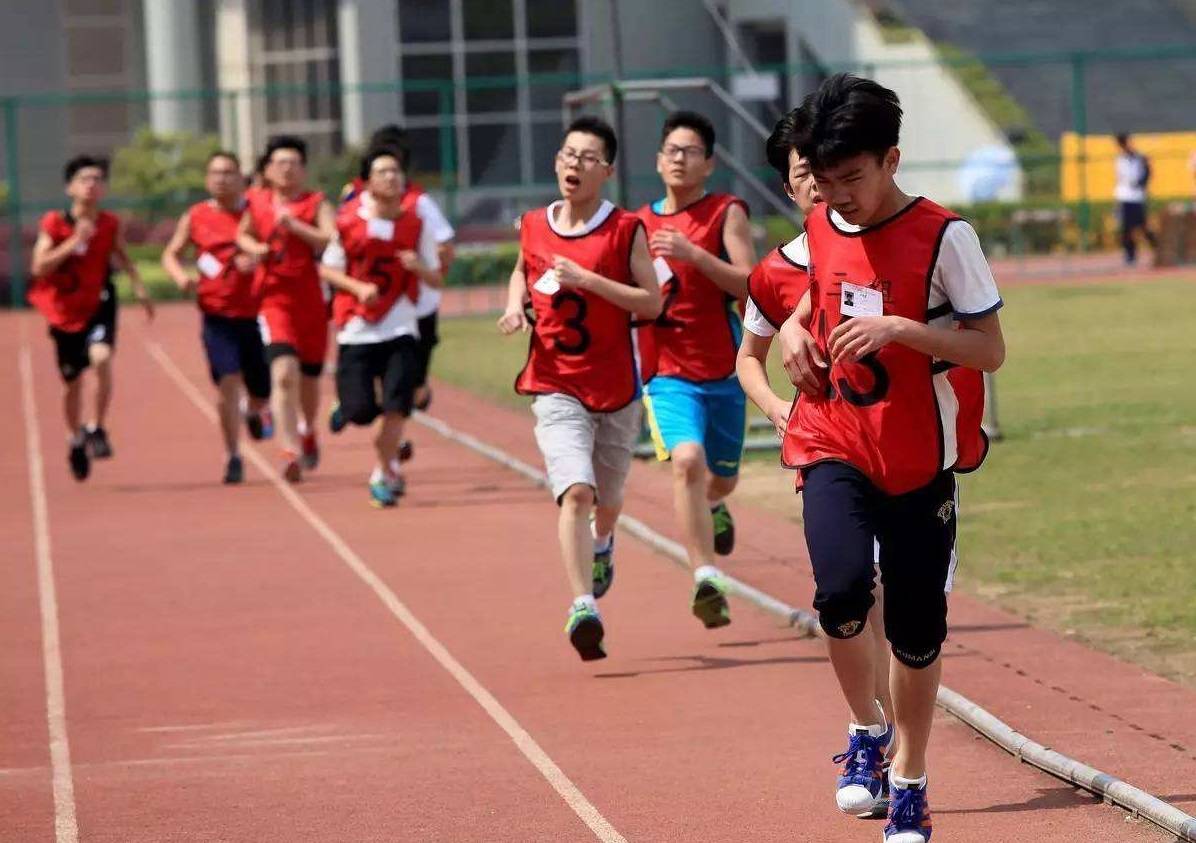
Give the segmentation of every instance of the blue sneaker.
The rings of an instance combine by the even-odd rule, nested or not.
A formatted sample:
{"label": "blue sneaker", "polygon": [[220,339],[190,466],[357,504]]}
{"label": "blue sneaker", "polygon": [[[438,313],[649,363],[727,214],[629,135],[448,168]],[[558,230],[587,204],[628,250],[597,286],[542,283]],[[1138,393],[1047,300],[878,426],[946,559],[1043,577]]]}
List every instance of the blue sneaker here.
{"label": "blue sneaker", "polygon": [[613,556],[613,549],[614,539],[612,534],[610,543],[605,551],[595,551],[592,566],[592,582],[593,594],[596,599],[600,598],[608,591],[612,584],[614,575]]}
{"label": "blue sneaker", "polygon": [[884,830],[884,840],[888,843],[928,843],[931,838],[932,828],[931,815],[927,798],[926,785],[919,787],[909,787],[893,786],[892,791],[892,803],[889,810],[888,821]]}
{"label": "blue sneaker", "polygon": [[332,434],[339,434],[347,425],[348,421],[343,412],[339,401],[333,404],[329,413],[328,423],[329,429]]}
{"label": "blue sneaker", "polygon": [[376,508],[387,508],[394,507],[397,503],[397,498],[389,482],[385,479],[375,481],[371,481],[369,485],[370,497],[370,504]]}
{"label": "blue sneaker", "polygon": [[884,767],[886,750],[894,736],[891,725],[881,737],[870,736],[866,728],[855,727],[851,730],[849,747],[844,752],[834,756],[832,760],[836,763],[844,763],[844,767],[837,781],[836,803],[842,812],[859,817],[871,817],[883,806],[885,778]]}

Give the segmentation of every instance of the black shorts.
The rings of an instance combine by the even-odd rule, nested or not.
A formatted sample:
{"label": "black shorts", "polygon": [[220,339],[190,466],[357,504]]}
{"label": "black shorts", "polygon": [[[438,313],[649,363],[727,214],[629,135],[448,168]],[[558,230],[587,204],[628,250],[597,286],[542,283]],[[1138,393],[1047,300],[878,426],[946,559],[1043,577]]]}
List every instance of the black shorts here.
{"label": "black shorts", "polygon": [[[295,346],[289,343],[271,343],[264,346],[264,357],[268,367],[277,359],[284,357],[299,357],[299,353]],[[305,362],[300,359],[299,366],[301,374],[308,377],[319,377],[323,374],[324,362]]]}
{"label": "black shorts", "polygon": [[1122,230],[1132,230],[1143,227],[1146,223],[1146,207],[1144,202],[1118,202],[1118,214]]}
{"label": "black shorts", "polygon": [[248,395],[264,399],[270,396],[270,375],[261,338],[261,332],[256,318],[236,318],[204,313],[202,321],[202,337],[209,365],[209,371],[214,384],[227,375],[241,374]]}
{"label": "black shorts", "polygon": [[117,297],[114,285],[109,281],[103,289],[97,310],[85,327],[81,331],[69,332],[50,327],[50,335],[55,342],[57,363],[62,379],[68,383],[77,379],[90,365],[89,349],[92,344],[106,344],[115,349],[117,328]]}
{"label": "black shorts", "polygon": [[934,661],[946,637],[947,593],[954,570],[957,523],[955,476],[944,471],[923,488],[901,495],[887,495],[876,488],[860,470],[841,462],[825,462],[804,470],[803,509],[805,533],[816,584],[814,605],[827,636],[847,639],[862,632],[872,604],[875,566],[878,560],[885,592],[884,615],[886,634],[898,659],[912,667],[924,667]]}
{"label": "black shorts", "polygon": [[426,385],[433,349],[439,343],[438,328],[438,312],[434,312],[418,320],[419,339],[416,351],[417,355],[414,377],[414,385],[416,389]]}
{"label": "black shorts", "polygon": [[412,411],[414,388],[413,376],[416,363],[416,340],[408,335],[384,342],[365,344],[339,344],[338,349],[336,387],[342,413],[349,422],[358,425],[368,425],[382,413],[398,413],[408,417]]}

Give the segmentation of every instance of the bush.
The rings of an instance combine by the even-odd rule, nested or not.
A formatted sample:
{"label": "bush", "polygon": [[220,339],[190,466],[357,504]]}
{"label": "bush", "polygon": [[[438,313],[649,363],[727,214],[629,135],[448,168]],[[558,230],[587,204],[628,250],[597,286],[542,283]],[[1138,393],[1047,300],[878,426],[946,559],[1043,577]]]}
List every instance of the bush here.
{"label": "bush", "polygon": [[519,251],[519,244],[506,243],[482,248],[472,248],[460,250],[449,271],[446,281],[447,287],[468,287],[483,286],[506,283],[515,265]]}
{"label": "bush", "polygon": [[153,217],[178,213],[204,191],[204,171],[207,158],[220,147],[219,139],[213,135],[198,136],[183,132],[157,134],[147,127],[138,130],[130,145],[117,149],[112,163],[112,188],[116,195],[142,205]]}

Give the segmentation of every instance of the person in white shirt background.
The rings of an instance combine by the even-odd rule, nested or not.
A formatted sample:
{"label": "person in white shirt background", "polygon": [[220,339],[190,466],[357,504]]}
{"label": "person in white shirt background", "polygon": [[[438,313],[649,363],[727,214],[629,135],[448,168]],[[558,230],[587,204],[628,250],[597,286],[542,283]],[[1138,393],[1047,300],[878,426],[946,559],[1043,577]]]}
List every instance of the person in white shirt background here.
{"label": "person in white shirt background", "polygon": [[1120,151],[1115,160],[1115,179],[1114,198],[1117,204],[1118,219],[1121,227],[1121,236],[1126,265],[1132,265],[1136,262],[1137,246],[1135,233],[1141,231],[1153,250],[1157,250],[1157,239],[1146,225],[1146,205],[1147,187],[1151,173],[1149,160],[1133,146],[1131,138],[1128,134],[1122,133],[1115,136]]}

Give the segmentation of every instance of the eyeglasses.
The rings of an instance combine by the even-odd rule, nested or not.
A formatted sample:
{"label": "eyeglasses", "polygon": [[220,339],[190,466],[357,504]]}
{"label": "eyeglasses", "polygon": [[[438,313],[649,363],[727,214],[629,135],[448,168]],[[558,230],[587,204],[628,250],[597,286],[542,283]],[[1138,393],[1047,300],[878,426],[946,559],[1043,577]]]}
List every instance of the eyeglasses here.
{"label": "eyeglasses", "polygon": [[691,158],[706,157],[706,149],[701,146],[681,146],[670,144],[661,148],[660,153],[667,159],[671,160],[680,154],[685,158]]}
{"label": "eyeglasses", "polygon": [[584,169],[590,168],[600,164],[606,164],[605,160],[594,153],[587,151],[583,151],[579,152],[570,148],[564,148],[558,151],[557,156],[558,160],[564,164],[570,164],[575,162]]}

